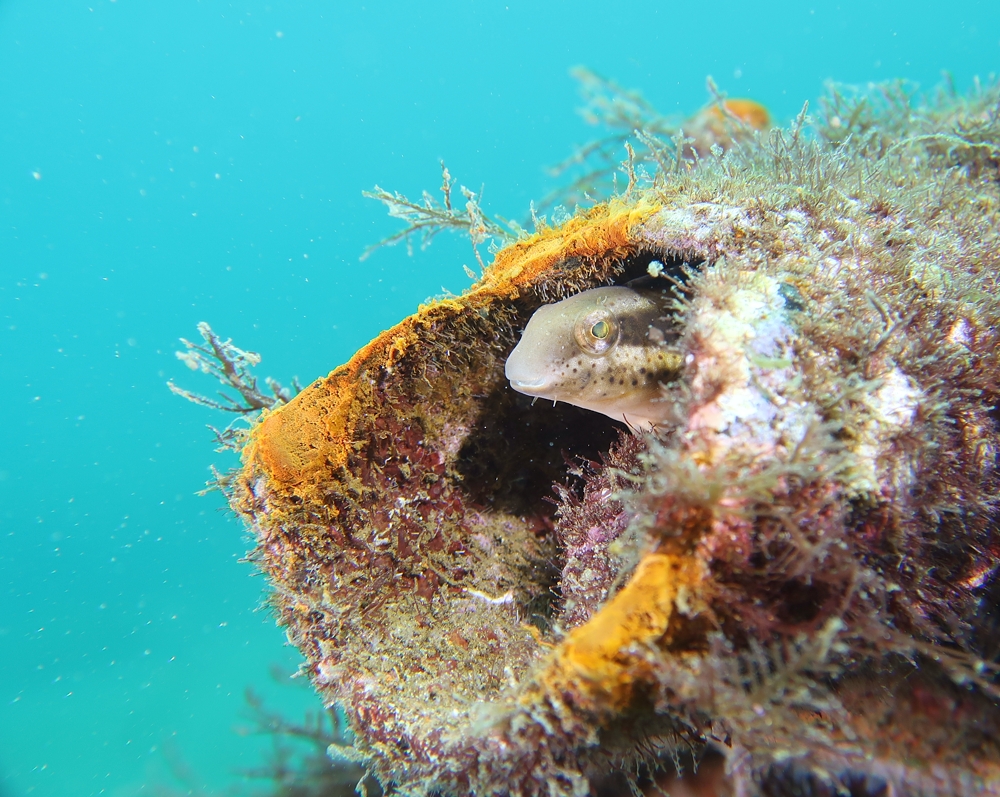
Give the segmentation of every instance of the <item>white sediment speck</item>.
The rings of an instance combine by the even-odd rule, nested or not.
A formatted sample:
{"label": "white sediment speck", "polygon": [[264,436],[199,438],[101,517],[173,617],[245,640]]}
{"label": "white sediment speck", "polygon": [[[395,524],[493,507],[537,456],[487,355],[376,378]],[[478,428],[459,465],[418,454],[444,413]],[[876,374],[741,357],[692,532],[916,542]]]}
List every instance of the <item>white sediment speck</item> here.
{"label": "white sediment speck", "polygon": [[959,318],[952,326],[947,337],[950,343],[962,345],[968,347],[970,343],[970,334],[969,325],[965,318]]}
{"label": "white sediment speck", "polygon": [[471,596],[493,605],[504,605],[514,603],[513,593],[509,590],[501,595],[497,596],[492,596],[478,590],[472,589],[466,589],[466,593]]}
{"label": "white sediment speck", "polygon": [[921,392],[909,377],[897,368],[895,368],[885,376],[883,385],[875,391],[874,396],[876,401],[873,407],[876,411],[875,419],[881,423],[899,427],[911,425]]}

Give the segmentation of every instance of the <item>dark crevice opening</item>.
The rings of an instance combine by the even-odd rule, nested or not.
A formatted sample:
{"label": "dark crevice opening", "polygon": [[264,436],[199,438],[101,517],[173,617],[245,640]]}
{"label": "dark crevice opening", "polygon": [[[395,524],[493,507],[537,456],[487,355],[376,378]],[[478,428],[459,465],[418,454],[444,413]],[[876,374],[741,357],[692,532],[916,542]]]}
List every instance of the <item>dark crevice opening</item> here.
{"label": "dark crevice opening", "polygon": [[[701,269],[706,261],[696,258],[682,258],[665,254],[652,249],[641,249],[632,253],[622,260],[611,285],[624,285],[637,280],[642,287],[654,287],[661,286],[676,293],[682,293],[682,286],[686,286],[692,273]],[[650,266],[655,261],[661,266],[663,276],[654,279],[650,274]]]}
{"label": "dark crevice opening", "polygon": [[[536,531],[548,552],[531,579],[538,591],[523,609],[532,624],[544,631],[562,602],[559,584],[564,563],[553,533],[557,504],[554,486],[576,479],[568,471],[582,460],[601,462],[613,444],[627,431],[624,425],[601,414],[561,402],[554,406],[549,401],[532,399],[511,389],[501,370],[532,314],[543,304],[595,286],[629,284],[644,289],[661,287],[675,295],[682,294],[691,274],[701,266],[701,261],[681,259],[648,249],[637,250],[596,271],[614,276],[611,280],[594,278],[590,284],[580,284],[581,263],[564,263],[547,272],[548,279],[512,305],[516,315],[507,329],[498,333],[508,338],[498,373],[494,374],[480,403],[474,429],[466,436],[454,463],[454,473],[471,505],[524,518]],[[656,260],[666,277],[650,278],[650,265]]]}
{"label": "dark crevice opening", "polygon": [[[994,573],[976,593],[979,603],[975,618],[974,631],[974,648],[979,656],[985,661],[1000,665],[1000,574]],[[1000,674],[994,674],[993,679],[994,683],[1000,682]]]}
{"label": "dark crevice opening", "polygon": [[[477,426],[465,440],[457,458],[456,467],[463,488],[475,503],[518,515],[553,518],[553,485],[567,481],[567,463],[581,459],[599,461],[624,430],[623,425],[601,414],[563,403],[555,405],[540,399],[535,402],[511,388],[501,373],[481,403]],[[678,295],[693,274],[705,261],[679,258],[651,249],[639,249],[600,270],[615,275],[609,284],[663,289]],[[547,285],[540,285],[534,297],[527,296],[515,304],[516,315],[508,351],[516,344],[530,317],[544,301],[540,297],[553,293],[551,282],[570,281],[569,275],[581,266],[577,262],[553,267]],[[650,266],[655,260],[666,277],[650,278]],[[607,285],[608,281],[595,281],[584,289]]]}
{"label": "dark crevice opening", "polygon": [[580,457],[597,461],[619,436],[622,425],[600,414],[563,403],[553,406],[550,401],[538,400],[532,407],[532,399],[515,392],[503,381],[482,401],[482,410],[476,431],[467,438],[459,453],[456,465],[465,491],[475,503],[517,515],[551,515],[555,507],[544,499],[553,497],[553,483],[566,481],[566,458]]}

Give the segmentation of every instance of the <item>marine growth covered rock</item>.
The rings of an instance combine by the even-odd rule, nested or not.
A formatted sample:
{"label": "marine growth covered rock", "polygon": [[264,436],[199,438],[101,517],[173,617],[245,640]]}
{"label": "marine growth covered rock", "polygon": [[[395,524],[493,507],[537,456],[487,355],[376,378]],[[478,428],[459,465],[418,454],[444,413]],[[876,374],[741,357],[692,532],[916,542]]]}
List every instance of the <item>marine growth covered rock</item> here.
{"label": "marine growth covered rock", "polygon": [[[363,760],[388,790],[406,794],[573,795],[622,790],[704,761],[726,768],[719,794],[1000,795],[1000,710],[997,703],[998,612],[997,403],[1000,390],[1000,124],[994,91],[915,110],[869,102],[850,117],[832,100],[824,123],[778,131],[700,160],[664,157],[653,180],[506,247],[464,296],[429,303],[260,421],[252,430],[230,500],[257,538],[253,558],[272,584],[274,607],[322,699],[343,706],[356,738],[354,747],[334,752]],[[675,420],[638,435],[598,412],[531,400],[509,388],[503,365],[537,308],[594,287],[623,284],[649,274],[672,293],[670,346],[681,372],[660,388]]]}

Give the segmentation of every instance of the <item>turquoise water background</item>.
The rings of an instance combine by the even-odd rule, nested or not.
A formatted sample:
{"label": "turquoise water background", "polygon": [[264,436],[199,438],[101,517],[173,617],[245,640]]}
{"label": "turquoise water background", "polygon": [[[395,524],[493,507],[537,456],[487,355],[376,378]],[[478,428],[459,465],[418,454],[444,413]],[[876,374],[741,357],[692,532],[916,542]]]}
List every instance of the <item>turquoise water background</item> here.
{"label": "turquoise water background", "polygon": [[311,382],[431,295],[468,286],[462,265],[475,265],[468,242],[445,237],[410,258],[401,246],[358,261],[364,247],[398,229],[380,205],[360,195],[375,184],[413,195],[440,185],[440,157],[460,183],[485,190],[486,209],[517,220],[556,184],[545,170],[597,132],[581,120],[571,68],[580,64],[643,92],[663,113],[692,113],[706,102],[706,74],[731,95],[755,97],[786,122],[831,79],[852,84],[903,76],[931,88],[947,68],[962,90],[1000,68],[1000,2],[689,3],[619,2],[223,2],[215,0],[0,0],[0,393],[7,408],[0,436],[0,797],[155,794],[166,785],[218,795],[243,783],[238,771],[258,764],[268,741],[239,735],[247,686],[294,718],[314,703],[309,693],[272,680],[271,666],[290,674],[299,660],[261,606],[264,584],[240,558],[250,543],[217,494],[197,497],[212,464],[232,466],[234,459],[215,452],[207,425],[227,420],[169,394],[166,380],[209,393],[215,386],[173,357],[179,336],[194,337],[199,320],[264,356],[261,373]]}

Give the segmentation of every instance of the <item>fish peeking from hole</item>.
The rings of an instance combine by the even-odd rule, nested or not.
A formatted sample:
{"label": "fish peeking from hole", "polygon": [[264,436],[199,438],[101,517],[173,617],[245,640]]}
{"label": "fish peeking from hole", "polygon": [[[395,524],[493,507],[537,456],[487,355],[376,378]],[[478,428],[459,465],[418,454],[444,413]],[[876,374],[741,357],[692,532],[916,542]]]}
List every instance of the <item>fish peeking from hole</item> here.
{"label": "fish peeking from hole", "polygon": [[674,344],[676,333],[670,308],[670,291],[632,287],[646,279],[624,286],[595,288],[538,309],[529,320],[520,340],[506,361],[505,374],[514,390],[533,397],[569,403],[622,421],[636,432],[672,421],[673,403],[665,397],[662,386],[677,379],[682,367],[682,358]]}

